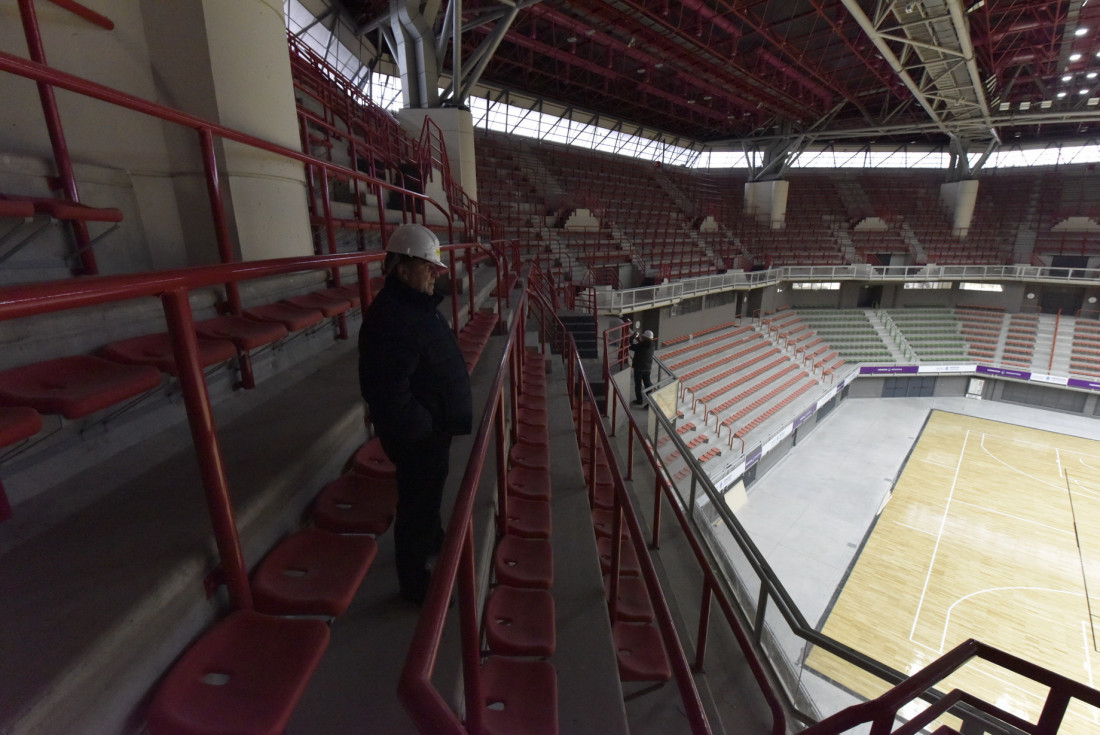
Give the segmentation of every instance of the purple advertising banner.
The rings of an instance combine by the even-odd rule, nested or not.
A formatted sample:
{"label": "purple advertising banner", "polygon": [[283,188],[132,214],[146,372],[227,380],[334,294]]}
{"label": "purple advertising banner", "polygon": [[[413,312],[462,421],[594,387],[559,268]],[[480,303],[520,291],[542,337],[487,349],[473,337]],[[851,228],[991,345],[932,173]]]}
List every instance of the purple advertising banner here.
{"label": "purple advertising banner", "polygon": [[989,367],[982,365],[978,365],[976,369],[976,373],[1013,378],[1023,380],[1027,380],[1031,377],[1031,372],[1019,371],[1005,368]]}
{"label": "purple advertising banner", "polygon": [[1083,388],[1095,391],[1100,391],[1100,382],[1083,380],[1072,378],[1068,379],[1067,385],[1074,387]]}
{"label": "purple advertising banner", "polygon": [[745,466],[746,470],[756,464],[762,458],[762,449],[758,446],[754,451],[749,454],[746,459]]}
{"label": "purple advertising banner", "polygon": [[918,366],[864,366],[860,368],[860,375],[900,374],[913,373],[918,373]]}
{"label": "purple advertising banner", "polygon": [[815,403],[796,419],[793,423],[793,428],[796,429],[812,416],[817,409],[817,404]]}

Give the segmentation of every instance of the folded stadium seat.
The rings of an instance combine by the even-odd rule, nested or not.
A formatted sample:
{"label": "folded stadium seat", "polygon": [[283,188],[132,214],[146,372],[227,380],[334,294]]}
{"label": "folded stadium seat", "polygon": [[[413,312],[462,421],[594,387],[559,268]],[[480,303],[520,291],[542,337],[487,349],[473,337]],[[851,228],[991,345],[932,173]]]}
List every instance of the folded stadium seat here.
{"label": "folded stadium seat", "polygon": [[[101,348],[98,354],[102,357],[128,365],[151,365],[164,372],[174,376],[178,375],[171,339],[169,333],[157,333],[111,343]],[[230,340],[199,338],[197,341],[199,365],[205,367],[231,359],[237,355],[236,347]]]}
{"label": "folded stadium seat", "polygon": [[243,312],[244,316],[255,320],[280,323],[291,332],[298,331],[314,325],[320,322],[325,318],[321,311],[314,309],[307,309],[283,302],[276,302],[247,309]]}
{"label": "folded stadium seat", "polygon": [[253,575],[252,588],[256,611],[275,615],[319,615],[337,617],[346,610],[377,554],[377,545],[373,537],[366,535],[341,535],[313,527],[308,527],[290,535],[278,543],[259,564]]}
{"label": "folded stadium seat", "polygon": [[550,463],[549,444],[541,444],[537,445],[524,443],[515,443],[508,454],[513,466],[521,466],[536,470],[549,471]]}
{"label": "folded stadium seat", "polygon": [[320,492],[314,502],[312,518],[314,524],[319,528],[336,533],[357,533],[379,535],[385,532],[392,523],[396,513],[397,497],[396,481],[392,478],[372,477],[351,471],[327,484]]}
{"label": "folded stadium seat", "polygon": [[[618,584],[617,597],[613,622],[619,621],[632,622],[652,622],[654,618],[654,613],[644,580],[640,577],[620,576]],[[610,577],[605,577],[605,595],[610,597]]]}
{"label": "folded stadium seat", "polygon": [[499,655],[550,657],[556,649],[555,608],[553,596],[545,589],[522,588],[499,585],[492,590],[486,603],[483,619],[486,639],[490,652]]}
{"label": "folded stadium seat", "polygon": [[483,715],[486,735],[513,735],[520,732],[526,735],[559,735],[557,681],[555,668],[548,661],[520,659],[502,656],[489,656],[482,665],[481,678],[484,707]]}
{"label": "folded stadium seat", "polygon": [[361,298],[357,284],[348,284],[340,286],[324,289],[316,293],[329,298],[348,301],[353,309],[361,305]]}
{"label": "folded stadium seat", "polygon": [[617,653],[618,666],[621,680],[625,682],[667,682],[671,677],[671,671],[660,633],[652,624],[634,623],[620,621],[613,623],[613,637]]}
{"label": "folded stadium seat", "polygon": [[[14,407],[10,408],[0,408],[0,448],[9,446],[32,436],[40,431],[42,424],[41,416],[35,409],[26,407]],[[0,521],[9,519],[12,515],[11,508],[2,483],[0,483]]]}
{"label": "folded stadium seat", "polygon": [[549,502],[541,500],[529,500],[516,497],[508,499],[506,516],[503,520],[503,529],[505,533],[523,538],[544,539],[549,539],[551,534],[551,510]]}
{"label": "folded stadium seat", "polygon": [[336,299],[317,292],[286,298],[286,303],[306,309],[318,309],[326,318],[345,313],[351,308],[351,302],[345,299]]}
{"label": "folded stadium seat", "polygon": [[549,589],[553,584],[553,556],[551,543],[545,539],[527,539],[505,533],[498,542],[494,554],[494,574],[498,583],[518,587]]}
{"label": "folded stadium seat", "polygon": [[[641,570],[639,561],[633,546],[628,537],[624,534],[620,547],[620,574],[627,576],[638,576]],[[612,558],[611,538],[607,537],[597,538],[597,547],[603,574],[610,573]]]}
{"label": "folded stadium seat", "polygon": [[392,478],[396,477],[396,468],[386,455],[379,438],[375,437],[364,443],[351,459],[352,470],[358,473],[373,477]]}
{"label": "folded stadium seat", "polygon": [[546,425],[548,419],[548,415],[545,407],[540,408],[532,406],[517,406],[517,423],[525,425],[531,425],[535,426],[542,425]]}
{"label": "folded stadium seat", "polygon": [[287,328],[280,323],[259,321],[236,315],[226,315],[195,323],[195,331],[201,337],[212,339],[226,339],[232,342],[239,350],[250,351],[274,342],[288,334]]}
{"label": "folded stadium seat", "polygon": [[549,438],[548,427],[544,424],[525,424],[517,427],[517,441],[522,443],[543,446],[549,446]]}
{"label": "folded stadium seat", "polygon": [[545,412],[546,408],[546,397],[523,393],[517,398],[517,407],[520,409],[532,409]]}
{"label": "folded stadium seat", "polygon": [[551,486],[550,473],[520,466],[516,466],[509,470],[507,477],[507,488],[510,496],[531,500],[538,500],[549,501],[551,493]]}
{"label": "folded stadium seat", "polygon": [[0,406],[24,406],[33,408],[42,413],[60,414],[70,419],[80,418],[157,387],[162,379],[159,370],[147,365],[131,366],[93,356],[80,355],[53,359],[0,372]]}
{"label": "folded stadium seat", "polygon": [[176,663],[162,681],[152,702],[146,721],[150,735],[207,735],[211,733],[246,733],[250,735],[278,735],[283,732],[329,642],[329,627],[319,619],[286,619],[246,610],[235,612],[216,624],[193,644]]}

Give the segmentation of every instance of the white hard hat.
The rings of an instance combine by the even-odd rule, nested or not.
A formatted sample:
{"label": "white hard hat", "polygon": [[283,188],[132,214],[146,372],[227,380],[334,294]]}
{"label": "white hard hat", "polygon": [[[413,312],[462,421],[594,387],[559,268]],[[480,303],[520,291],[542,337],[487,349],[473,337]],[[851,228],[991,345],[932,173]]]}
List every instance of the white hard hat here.
{"label": "white hard hat", "polygon": [[440,267],[447,267],[441,259],[440,241],[437,235],[425,226],[418,224],[405,224],[396,228],[389,238],[387,243],[386,252],[400,254],[420,258]]}
{"label": "white hard hat", "polygon": [[642,334],[643,337],[649,339],[653,339],[654,335],[652,331],[650,330],[645,330]]}

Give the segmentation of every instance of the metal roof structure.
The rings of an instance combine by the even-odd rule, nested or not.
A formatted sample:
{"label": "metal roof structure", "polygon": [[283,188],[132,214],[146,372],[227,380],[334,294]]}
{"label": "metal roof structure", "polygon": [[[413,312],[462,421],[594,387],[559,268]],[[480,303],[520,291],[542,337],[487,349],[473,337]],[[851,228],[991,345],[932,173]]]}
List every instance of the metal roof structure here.
{"label": "metal roof structure", "polygon": [[[761,145],[764,141],[801,139],[818,144],[866,143],[951,145],[957,150],[1014,142],[1032,144],[1094,137],[1100,124],[1100,0],[642,0],[333,0],[327,14],[338,15],[381,60],[404,54],[433,57],[425,87],[436,72],[444,103],[460,104],[475,84],[497,90],[518,91],[574,109],[634,123],[689,141],[714,146]],[[455,67],[459,77],[458,93],[450,90]],[[449,41],[460,36],[460,55]],[[417,33],[433,41],[419,44]]]}

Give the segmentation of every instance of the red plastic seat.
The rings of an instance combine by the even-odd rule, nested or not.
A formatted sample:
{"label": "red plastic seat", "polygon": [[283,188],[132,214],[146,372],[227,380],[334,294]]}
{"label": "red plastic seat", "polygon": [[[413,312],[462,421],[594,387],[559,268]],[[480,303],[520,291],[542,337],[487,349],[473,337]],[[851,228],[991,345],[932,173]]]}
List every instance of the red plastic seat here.
{"label": "red plastic seat", "polygon": [[[644,581],[641,577],[633,577],[620,575],[614,620],[630,622],[652,622],[654,618],[654,613]],[[605,595],[609,597],[610,593],[610,577],[605,579]]]}
{"label": "red plastic seat", "polygon": [[613,626],[613,637],[616,649],[618,666],[621,680],[627,682],[665,682],[671,678],[671,669],[662,642],[661,634],[653,625],[642,623],[616,622]]}
{"label": "red plastic seat", "polygon": [[499,541],[494,554],[494,574],[499,583],[517,587],[549,589],[553,584],[553,559],[552,546],[547,539],[527,539],[506,533]]}
{"label": "red plastic seat", "polygon": [[316,292],[323,296],[330,298],[348,301],[353,309],[361,305],[361,298],[358,285],[354,284],[349,284],[336,287],[332,287]]}
{"label": "red plastic seat", "polygon": [[485,731],[488,735],[559,735],[556,671],[548,661],[530,660],[491,655],[483,664],[481,673],[483,698],[485,708],[483,712]]}
{"label": "red plastic seat", "polygon": [[509,452],[509,457],[513,466],[517,465],[537,470],[549,471],[550,465],[549,444],[535,445],[523,443],[516,443]]}
{"label": "red plastic seat", "polygon": [[483,618],[488,646],[492,653],[500,655],[531,656],[547,657],[553,655],[556,647],[555,610],[553,595],[544,589],[519,588],[501,585],[493,590],[487,602]]}
{"label": "red plastic seat", "polygon": [[213,339],[225,339],[230,341],[239,349],[245,351],[253,350],[276,341],[289,334],[285,326],[274,322],[262,322],[235,315],[227,315],[195,323],[196,333],[201,337]]}
{"label": "red plastic seat", "polygon": [[550,504],[545,501],[514,498],[508,501],[507,514],[504,520],[504,527],[505,533],[527,538],[549,539],[551,532],[551,511]]}
{"label": "red plastic seat", "polygon": [[[620,547],[620,571],[621,575],[636,576],[640,574],[640,564],[633,546],[629,539],[623,537]],[[606,575],[610,573],[612,558],[611,538],[607,537],[597,538],[597,545],[602,573]]]}
{"label": "red plastic seat", "polygon": [[336,533],[362,533],[380,535],[390,527],[395,516],[397,500],[396,481],[392,478],[371,477],[354,472],[345,474],[324,486],[314,502],[313,521],[318,527]]}
{"label": "red plastic seat", "polygon": [[323,621],[315,619],[290,619],[267,616],[253,611],[237,611],[218,623],[187,650],[161,683],[150,707],[147,723],[150,735],[208,735],[212,733],[239,733],[251,735],[277,735],[283,732],[329,642],[329,628]]}
{"label": "red plastic seat", "polygon": [[353,468],[355,472],[374,477],[392,478],[396,476],[396,468],[386,455],[380,440],[376,437],[364,443],[353,457]]}
{"label": "red plastic seat", "polygon": [[0,408],[0,447],[8,446],[36,434],[41,429],[42,421],[40,414],[34,408],[24,407],[13,407],[9,408]]}
{"label": "red plastic seat", "polygon": [[[14,407],[10,408],[0,408],[0,448],[10,445],[34,435],[41,429],[42,423],[41,416],[36,410],[26,407]],[[0,521],[9,519],[12,515],[11,508],[2,483],[0,483]]]}
{"label": "red plastic seat", "polygon": [[517,466],[508,471],[507,482],[508,490],[510,494],[523,499],[549,501],[551,493],[551,481],[549,472]]}
{"label": "red plastic seat", "polygon": [[284,302],[306,309],[317,309],[326,317],[333,317],[347,312],[351,307],[350,301],[343,299],[337,299],[318,293],[311,293],[287,298]]}
{"label": "red plastic seat", "polygon": [[59,358],[0,372],[0,405],[32,407],[42,413],[56,413],[71,419],[79,418],[155,388],[161,383],[161,373],[150,365],[130,366],[92,356],[81,355]]}
{"label": "red plastic seat", "polygon": [[277,544],[259,564],[253,576],[252,584],[255,606],[258,611],[276,615],[324,615],[336,617],[346,610],[377,554],[377,545],[372,537],[365,535],[341,535],[313,527],[308,527],[287,537]]}
{"label": "red plastic seat", "polygon": [[[166,373],[175,376],[178,372],[170,336],[166,333],[156,333],[111,343],[100,349],[99,354],[105,358],[129,365],[151,365]],[[236,348],[229,340],[199,338],[197,342],[199,363],[202,368],[231,359],[236,356]]]}
{"label": "red plastic seat", "polygon": [[281,324],[292,332],[301,330],[318,323],[324,319],[324,315],[317,309],[306,309],[282,302],[254,307],[243,312],[246,317],[262,321],[275,322]]}
{"label": "red plastic seat", "polygon": [[549,434],[547,424],[522,424],[517,427],[517,441],[527,444],[549,446]]}
{"label": "red plastic seat", "polygon": [[531,425],[547,425],[548,419],[547,411],[544,406],[540,408],[534,407],[517,406],[517,423]]}

